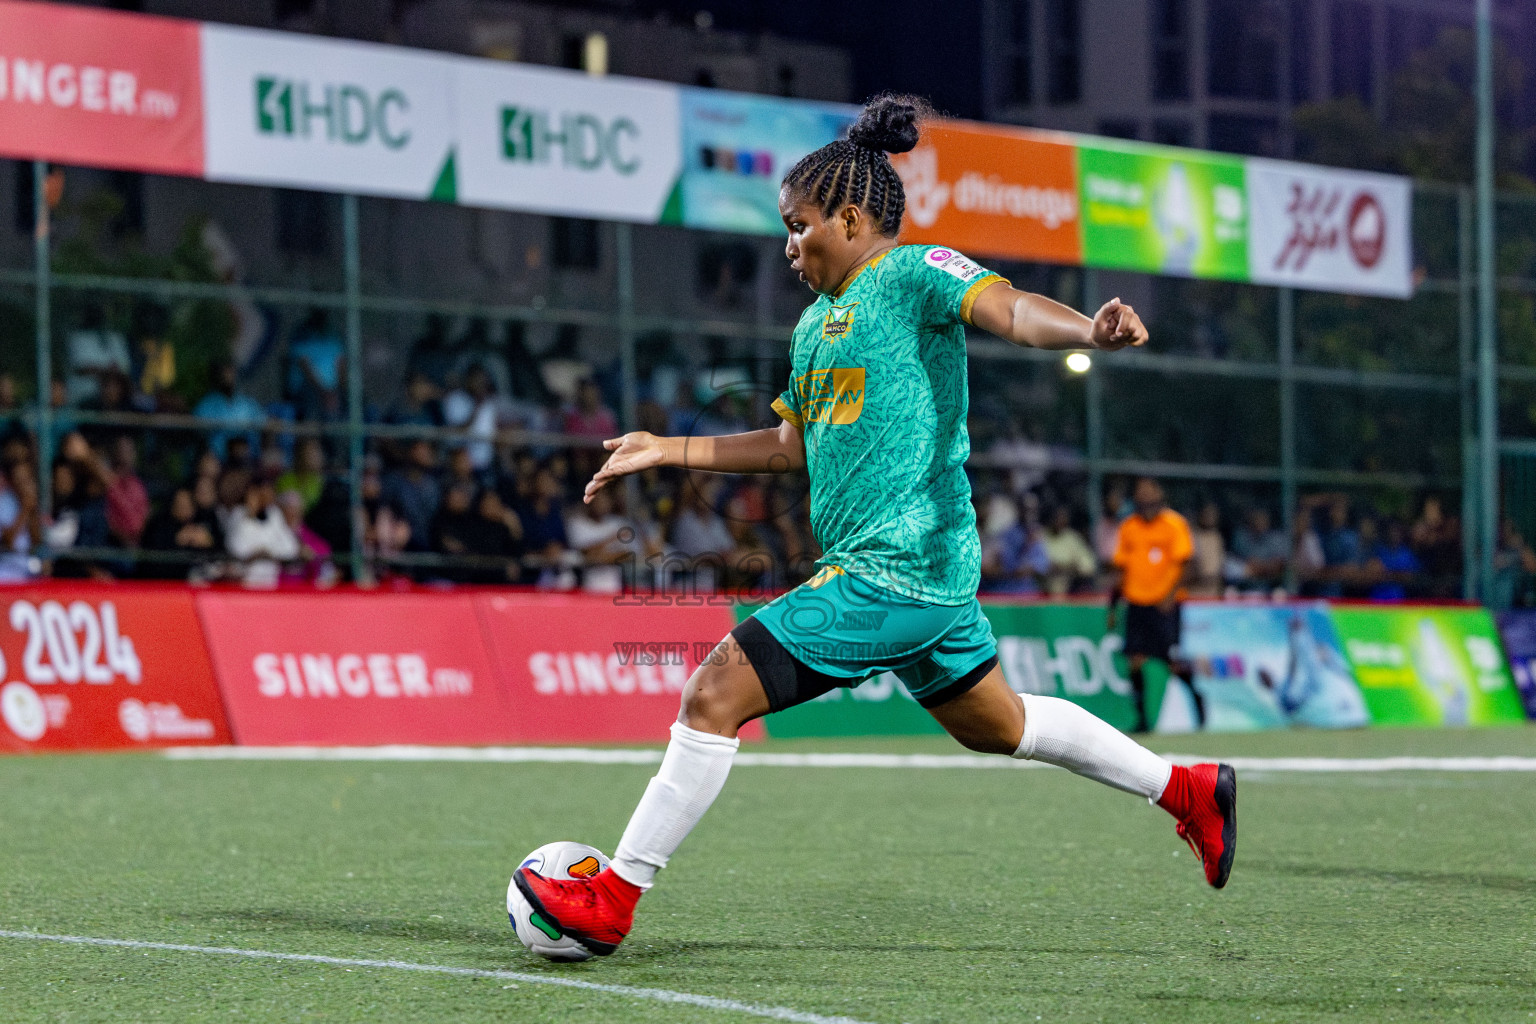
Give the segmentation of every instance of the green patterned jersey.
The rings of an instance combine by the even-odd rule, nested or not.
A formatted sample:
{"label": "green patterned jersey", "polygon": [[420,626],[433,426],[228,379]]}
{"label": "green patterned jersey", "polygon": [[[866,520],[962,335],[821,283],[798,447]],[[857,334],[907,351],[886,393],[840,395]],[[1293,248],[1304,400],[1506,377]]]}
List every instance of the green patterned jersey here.
{"label": "green patterned jersey", "polygon": [[805,311],[793,333],[790,386],[774,404],[776,412],[802,430],[811,485],[811,525],[824,554],[819,564],[838,566],[905,596],[951,606],[972,600],[979,586],[980,548],[964,464],[969,454],[965,327],[979,292],[1002,279],[952,250],[943,247],[910,245],[893,248],[864,266],[838,296],[822,296]]}

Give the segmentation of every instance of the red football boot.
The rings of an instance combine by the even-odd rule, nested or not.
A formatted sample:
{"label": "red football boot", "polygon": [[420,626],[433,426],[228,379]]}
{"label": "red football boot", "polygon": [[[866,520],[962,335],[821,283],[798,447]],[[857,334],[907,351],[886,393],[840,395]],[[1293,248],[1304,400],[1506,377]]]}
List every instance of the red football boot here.
{"label": "red football boot", "polygon": [[1219,890],[1226,884],[1231,871],[1236,846],[1236,785],[1234,769],[1227,764],[1207,764],[1190,767],[1175,766],[1168,785],[1158,803],[1178,819],[1176,833],[1187,842],[1202,863],[1208,883]]}
{"label": "red football boot", "polygon": [[575,940],[595,955],[606,956],[613,953],[631,928],[634,909],[643,890],[621,878],[609,868],[592,878],[564,880],[547,878],[526,868],[519,868],[514,876],[516,886],[536,912],[565,935]]}

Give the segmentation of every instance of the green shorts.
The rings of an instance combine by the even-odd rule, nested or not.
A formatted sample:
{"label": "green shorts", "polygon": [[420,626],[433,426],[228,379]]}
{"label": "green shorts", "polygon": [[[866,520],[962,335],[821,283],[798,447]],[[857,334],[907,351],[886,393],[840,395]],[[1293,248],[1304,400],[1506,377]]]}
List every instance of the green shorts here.
{"label": "green shorts", "polygon": [[838,687],[854,687],[871,676],[892,671],[922,707],[935,707],[968,691],[997,663],[997,645],[977,599],[955,607],[924,602],[882,588],[831,565],[804,584],[779,597],[736,627],[733,634],[757,670],[774,712],[802,703]]}

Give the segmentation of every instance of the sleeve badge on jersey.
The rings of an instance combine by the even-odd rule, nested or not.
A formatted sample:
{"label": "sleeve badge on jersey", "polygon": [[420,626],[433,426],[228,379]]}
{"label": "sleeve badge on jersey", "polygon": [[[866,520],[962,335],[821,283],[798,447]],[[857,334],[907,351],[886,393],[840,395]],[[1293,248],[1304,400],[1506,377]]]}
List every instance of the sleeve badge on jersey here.
{"label": "sleeve badge on jersey", "polygon": [[969,282],[988,272],[985,269],[952,249],[937,247],[929,250],[925,256],[924,261],[927,266],[946,272],[963,282]]}
{"label": "sleeve badge on jersey", "polygon": [[831,306],[823,318],[822,337],[831,341],[835,341],[846,336],[850,331],[854,320],[855,308],[859,303],[854,303],[847,306]]}

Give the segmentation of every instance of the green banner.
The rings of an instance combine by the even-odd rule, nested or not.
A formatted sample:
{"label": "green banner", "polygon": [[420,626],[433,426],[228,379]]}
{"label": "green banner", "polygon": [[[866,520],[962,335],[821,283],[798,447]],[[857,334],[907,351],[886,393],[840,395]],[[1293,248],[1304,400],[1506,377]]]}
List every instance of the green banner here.
{"label": "green banner", "polygon": [[1089,265],[1182,276],[1244,280],[1248,279],[1247,218],[1244,166],[1242,159],[1192,151],[1145,147],[1123,149],[1079,146],[1079,180],[1084,262]]}
{"label": "green banner", "polygon": [[1375,725],[1418,724],[1445,725],[1479,725],[1524,721],[1520,699],[1505,661],[1494,621],[1484,608],[1331,607],[1330,613]]}

